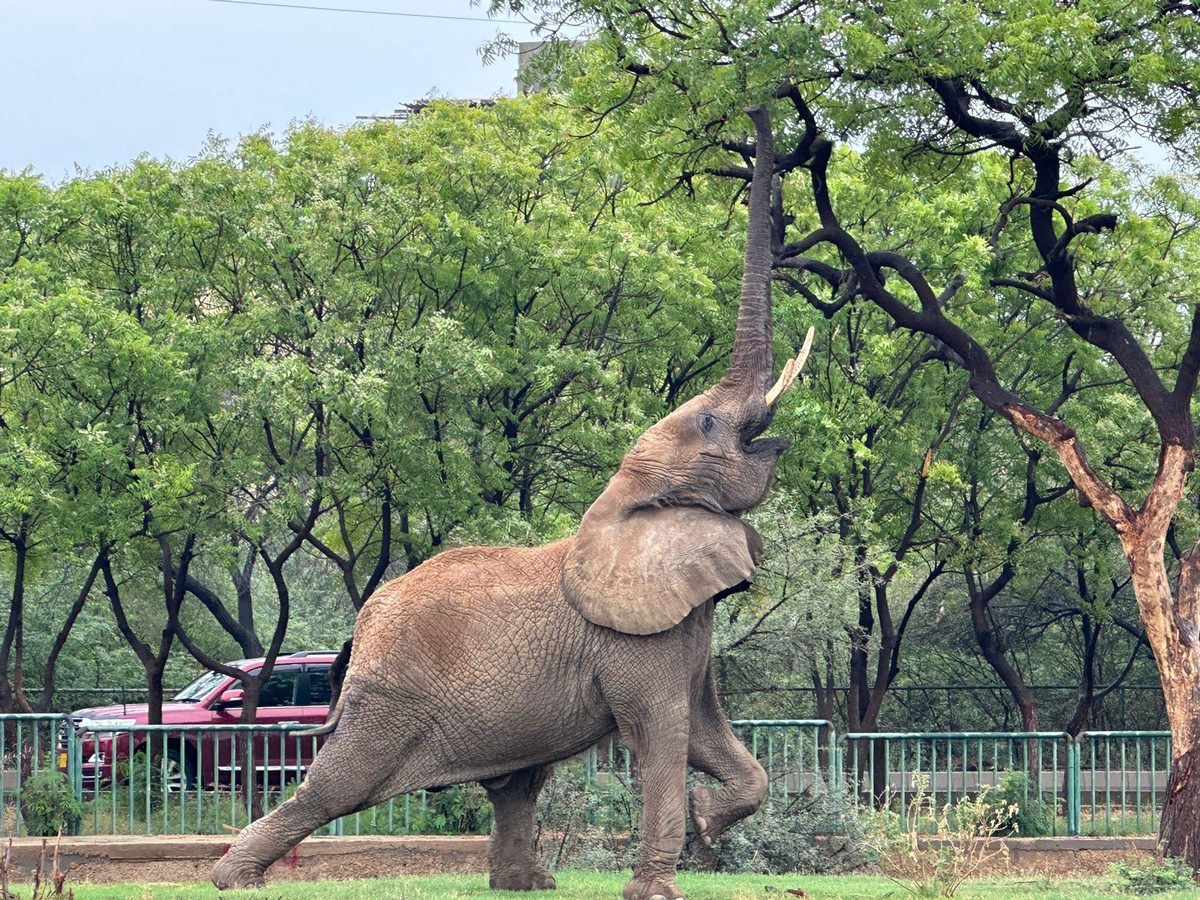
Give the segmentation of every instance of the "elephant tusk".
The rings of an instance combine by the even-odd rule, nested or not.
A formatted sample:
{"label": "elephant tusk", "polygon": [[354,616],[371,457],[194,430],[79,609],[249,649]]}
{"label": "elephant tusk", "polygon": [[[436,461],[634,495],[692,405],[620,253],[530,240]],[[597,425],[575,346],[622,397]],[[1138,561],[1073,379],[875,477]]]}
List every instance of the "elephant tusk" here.
{"label": "elephant tusk", "polygon": [[775,384],[767,393],[765,397],[766,406],[770,407],[796,382],[802,371],[811,350],[816,328],[810,327],[807,333],[803,346],[795,358],[787,361],[784,366],[783,370]]}

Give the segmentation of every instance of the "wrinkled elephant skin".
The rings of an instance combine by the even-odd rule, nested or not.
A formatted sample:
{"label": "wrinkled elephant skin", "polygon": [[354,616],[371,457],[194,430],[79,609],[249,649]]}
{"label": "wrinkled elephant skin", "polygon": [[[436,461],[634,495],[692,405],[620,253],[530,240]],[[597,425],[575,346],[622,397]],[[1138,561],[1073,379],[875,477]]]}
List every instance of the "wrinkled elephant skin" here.
{"label": "wrinkled elephant skin", "polygon": [[747,256],[732,361],[722,380],[657,423],[642,436],[571,538],[538,548],[469,548],[446,551],[377,591],[360,612],[342,692],[323,732],[332,732],[293,798],[242,831],[212,873],[218,887],[261,885],[267,867],[317,827],[405,792],[463,782],[482,782],[495,809],[489,858],[492,888],[519,890],[552,888],[555,880],[541,866],[532,849],[536,798],[551,766],[617,731],[635,756],[643,788],[643,843],[633,876],[622,892],[626,900],[682,897],[674,878],[687,820],[686,773],[689,766],[715,777],[720,786],[693,790],[690,811],[696,832],[705,844],[760,806],[767,776],[730,730],[719,705],[711,665],[711,635],[715,600],[748,587],[762,544],[741,516],[764,499],[786,441],[759,437],[771,422],[775,400],[797,377],[809,344],[774,385],[770,307],[770,205],[773,157],[769,120],[754,109],[758,148],[750,202]]}

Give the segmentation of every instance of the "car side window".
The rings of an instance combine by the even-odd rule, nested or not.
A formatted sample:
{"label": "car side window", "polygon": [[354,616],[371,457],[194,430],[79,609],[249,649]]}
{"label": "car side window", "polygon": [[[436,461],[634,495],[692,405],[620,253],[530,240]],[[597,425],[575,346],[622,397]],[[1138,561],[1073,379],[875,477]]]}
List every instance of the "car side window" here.
{"label": "car side window", "polygon": [[259,707],[269,707],[294,706],[299,671],[295,669],[275,670],[260,691]]}
{"label": "car side window", "polygon": [[309,705],[328,705],[331,699],[331,688],[328,678],[330,666],[313,664],[307,667],[308,675]]}

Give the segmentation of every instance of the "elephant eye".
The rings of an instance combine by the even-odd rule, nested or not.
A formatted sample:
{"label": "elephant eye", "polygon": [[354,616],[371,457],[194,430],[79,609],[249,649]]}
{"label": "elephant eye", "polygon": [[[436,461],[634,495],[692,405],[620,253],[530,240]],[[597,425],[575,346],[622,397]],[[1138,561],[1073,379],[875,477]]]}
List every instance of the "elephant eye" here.
{"label": "elephant eye", "polygon": [[714,417],[709,413],[702,413],[699,418],[699,425],[702,431],[706,434],[710,433],[714,427],[715,421]]}

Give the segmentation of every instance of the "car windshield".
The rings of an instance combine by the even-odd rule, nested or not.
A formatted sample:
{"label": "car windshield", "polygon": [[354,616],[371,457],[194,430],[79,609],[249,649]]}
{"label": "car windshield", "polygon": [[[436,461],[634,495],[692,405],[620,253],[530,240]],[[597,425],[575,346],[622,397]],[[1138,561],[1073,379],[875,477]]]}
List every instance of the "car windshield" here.
{"label": "car windshield", "polygon": [[202,675],[180,691],[171,699],[176,702],[199,702],[218,686],[226,680],[227,676],[219,673],[210,671]]}

